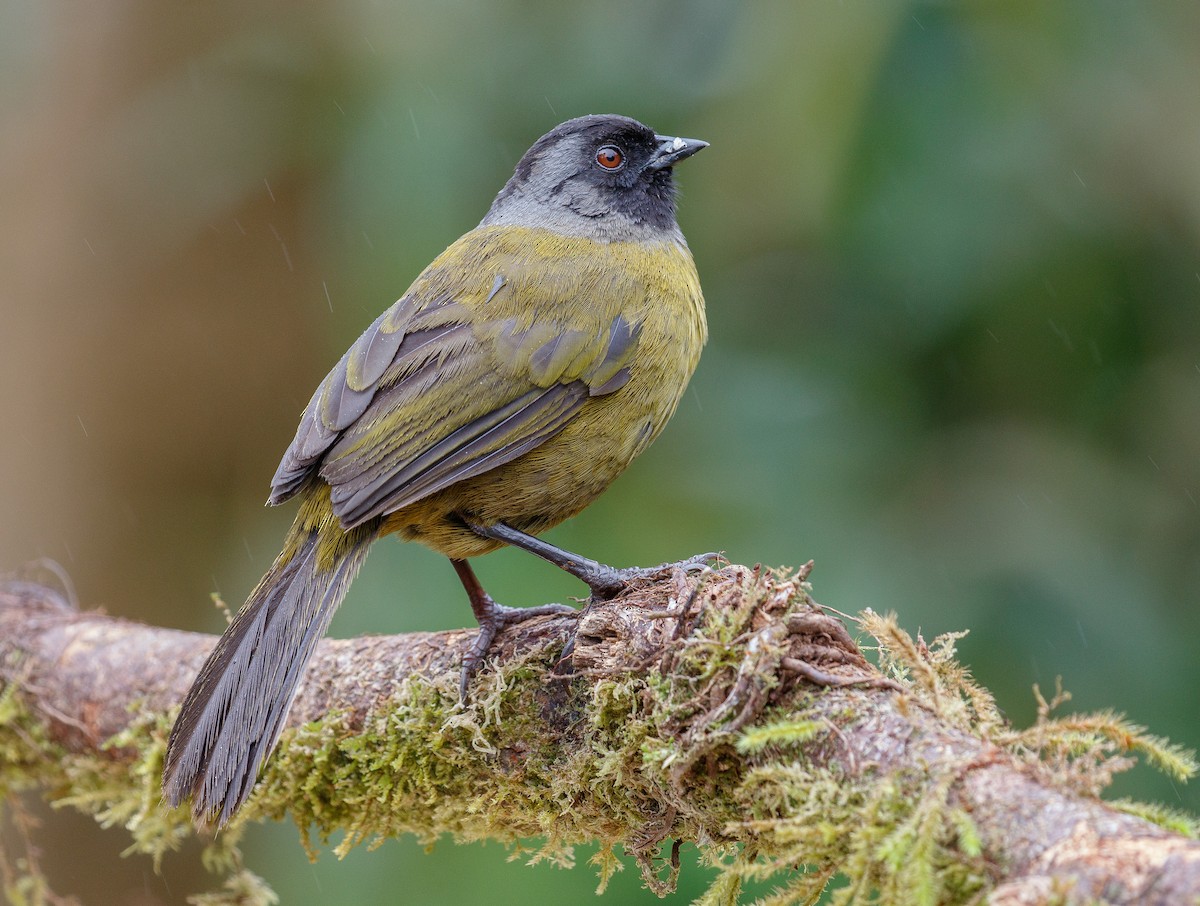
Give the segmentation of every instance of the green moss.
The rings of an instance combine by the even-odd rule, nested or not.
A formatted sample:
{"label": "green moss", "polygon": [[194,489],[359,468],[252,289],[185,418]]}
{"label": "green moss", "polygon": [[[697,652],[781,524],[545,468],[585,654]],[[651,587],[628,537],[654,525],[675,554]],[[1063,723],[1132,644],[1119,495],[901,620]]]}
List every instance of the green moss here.
{"label": "green moss", "polygon": [[[23,704],[19,678],[0,687],[0,795],[25,844],[25,853],[10,863],[0,850],[0,873],[4,874],[7,900],[22,904],[59,903],[41,872],[15,793],[38,788],[54,808],[71,807],[94,817],[102,827],[122,826],[131,836],[131,843],[123,855],[149,854],[157,868],[166,853],[177,848],[194,830],[185,810],[168,810],[162,805],[160,781],[163,755],[171,721],[163,715],[145,715],[134,719],[128,728],[103,744],[97,754],[72,753],[49,738],[44,724]],[[202,856],[209,870],[226,872],[241,866],[237,845],[239,833],[223,834],[204,848]],[[124,755],[133,752],[132,762]]]}
{"label": "green moss", "polygon": [[[862,773],[851,778],[836,764],[821,768],[796,755],[795,747],[820,738],[820,724],[807,715],[816,697],[801,699],[782,719],[768,719],[742,733],[737,749],[756,758],[757,766],[748,772],[737,794],[748,818],[729,830],[730,835],[750,842],[723,863],[721,878],[702,902],[726,904],[738,881],[792,876],[786,885],[756,902],[759,906],[812,903],[835,875],[848,882],[830,892],[832,904],[938,904],[974,902],[991,885],[994,868],[986,863],[979,831],[967,813],[951,804],[951,792],[961,777],[960,765],[947,764],[933,777],[929,772]],[[1042,699],[1038,724],[1026,732],[1009,730],[989,694],[974,684],[967,670],[954,659],[954,644],[961,634],[940,637],[928,645],[905,634],[893,619],[866,613],[861,625],[875,637],[880,664],[890,677],[903,682],[914,705],[930,709],[946,724],[1005,744],[1017,756],[1054,780],[1094,794],[1106,787],[1114,772],[1129,766],[1128,752],[1142,752],[1152,765],[1182,779],[1196,773],[1195,756],[1109,713],[1054,719],[1050,715],[1068,696],[1061,693],[1049,704]],[[1183,833],[1195,834],[1196,820],[1166,809],[1121,802],[1116,806]],[[837,719],[853,720],[853,710],[842,710]]]}
{"label": "green moss", "polygon": [[818,721],[792,719],[749,728],[742,733],[736,744],[737,751],[744,754],[757,753],[770,746],[798,745],[809,742],[819,735],[829,731],[829,726]]}
{"label": "green moss", "polygon": [[229,876],[224,883],[221,891],[191,896],[187,901],[192,906],[275,906],[280,901],[278,897],[261,878],[246,870],[241,870]]}
{"label": "green moss", "polygon": [[1123,798],[1110,801],[1109,805],[1119,810],[1143,819],[1178,834],[1194,839],[1200,837],[1200,818],[1158,803],[1143,803]]}
{"label": "green moss", "polygon": [[[351,714],[335,713],[286,733],[247,806],[204,852],[207,867],[230,876],[223,891],[194,899],[199,904],[273,902],[271,892],[242,866],[236,843],[247,822],[292,817],[312,858],[330,841],[336,855],[409,833],[428,845],[444,835],[460,842],[497,839],[527,861],[572,866],[574,844],[595,842],[600,891],[621,866],[617,846],[633,857],[652,891],[672,890],[679,867],[668,841],[691,841],[720,874],[699,903],[735,905],[748,881],[776,884],[761,906],[812,903],[833,878],[843,881],[830,895],[838,905],[968,903],[992,883],[979,832],[951,795],[962,775],[959,765],[924,771],[853,770],[808,756],[813,747],[836,745],[839,722],[856,720],[861,692],[793,684],[781,692],[780,658],[787,653],[786,616],[810,609],[805,584],[791,577],[742,571],[707,589],[700,625],[675,648],[668,669],[557,681],[546,676],[556,652],[541,651],[480,674],[468,706],[460,703],[455,677],[405,679],[392,702],[358,724]],[[891,619],[865,613],[861,626],[876,639],[879,663],[889,677],[904,684],[910,707],[931,710],[954,727],[999,742],[1039,772],[1095,792],[1138,750],[1175,775],[1195,772],[1193,756],[1112,715],[1054,719],[1061,695],[1045,705],[1034,728],[1014,732],[954,656],[955,635],[914,641]],[[19,694],[19,671],[9,668],[14,680],[0,690],[0,794],[38,787],[59,807],[75,807],[131,834],[130,850],[159,860],[193,831],[185,810],[165,810],[158,783],[171,716],[141,715],[100,754],[74,755],[51,743]],[[37,869],[11,866],[13,902],[42,903]],[[1175,813],[1124,803],[1120,806],[1168,826],[1195,832],[1194,822]]]}

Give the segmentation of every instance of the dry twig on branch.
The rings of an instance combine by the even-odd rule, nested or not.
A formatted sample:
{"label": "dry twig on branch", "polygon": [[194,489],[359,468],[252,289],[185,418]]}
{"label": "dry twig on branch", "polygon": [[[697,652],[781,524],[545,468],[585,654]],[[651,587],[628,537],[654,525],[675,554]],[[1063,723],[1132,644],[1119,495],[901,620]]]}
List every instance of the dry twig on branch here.
{"label": "dry twig on branch", "polygon": [[[732,565],[694,578],[680,572],[574,617],[532,619],[502,633],[465,706],[457,696],[458,670],[473,630],[323,641],[292,710],[288,730],[244,812],[208,848],[212,864],[236,868],[236,842],[244,822],[292,815],[305,836],[345,832],[337,850],[404,833],[461,840],[545,841],[534,857],[570,865],[575,843],[598,842],[601,887],[616,865],[617,844],[638,861],[647,885],[663,894],[674,888],[681,843],[695,844],[721,870],[702,903],[735,904],[744,880],[770,878],[777,887],[764,904],[807,903],[834,877],[843,903],[1097,903],[1179,904],[1200,898],[1200,849],[1187,818],[1149,807],[1105,804],[1097,796],[1136,749],[1177,777],[1194,772],[1192,757],[1109,714],[1056,720],[1048,704],[1034,728],[1014,731],[953,657],[954,637],[915,642],[891,620],[866,612],[857,627],[876,640],[880,666],[870,664],[842,622],[809,598],[805,569],[792,576]],[[13,583],[0,592],[0,796],[30,787],[131,830],[136,848],[159,858],[192,831],[185,810],[165,811],[157,787],[169,719],[213,642],[212,636],[159,629],[74,610],[38,586]],[[253,901],[256,878],[234,872],[239,902]],[[570,664],[558,664],[566,639],[578,627]]]}

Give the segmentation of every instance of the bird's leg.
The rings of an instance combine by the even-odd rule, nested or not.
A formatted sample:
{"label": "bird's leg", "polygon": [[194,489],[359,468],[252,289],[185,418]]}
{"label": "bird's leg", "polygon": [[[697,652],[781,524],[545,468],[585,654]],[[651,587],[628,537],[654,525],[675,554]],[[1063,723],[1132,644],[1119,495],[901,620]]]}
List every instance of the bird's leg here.
{"label": "bird's leg", "polygon": [[464,658],[460,682],[460,697],[465,700],[467,687],[498,631],[502,628],[536,616],[562,614],[577,614],[575,608],[561,604],[549,604],[525,608],[516,608],[500,605],[486,593],[467,560],[451,558],[451,562],[467,593],[473,613],[479,624],[479,634]]}
{"label": "bird's leg", "polygon": [[467,520],[466,524],[474,532],[484,537],[504,542],[527,551],[559,567],[584,582],[590,589],[594,600],[609,600],[625,589],[630,582],[638,579],[655,578],[675,568],[691,571],[702,569],[719,556],[716,552],[703,554],[675,563],[666,563],[656,567],[640,568],[614,568],[563,549],[500,522],[484,525]]}

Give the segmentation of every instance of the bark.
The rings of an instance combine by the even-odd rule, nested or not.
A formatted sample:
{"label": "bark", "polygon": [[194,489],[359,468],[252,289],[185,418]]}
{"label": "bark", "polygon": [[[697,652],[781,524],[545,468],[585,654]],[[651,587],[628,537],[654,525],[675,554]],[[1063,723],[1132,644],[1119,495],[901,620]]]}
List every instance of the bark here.
{"label": "bark", "polygon": [[[343,846],[409,831],[429,840],[446,832],[461,840],[545,838],[543,856],[569,862],[572,843],[620,844],[639,861],[648,885],[667,893],[678,872],[679,843],[694,843],[723,866],[706,902],[734,903],[743,878],[771,877],[781,886],[776,903],[800,902],[838,875],[846,902],[1179,904],[1200,900],[1200,843],[1183,833],[1099,800],[1098,793],[1138,746],[1177,774],[1192,771],[1190,757],[1108,715],[1057,720],[1048,713],[1025,732],[1012,729],[953,659],[953,638],[915,643],[892,622],[868,613],[861,625],[878,639],[882,669],[868,662],[841,620],[811,601],[805,579],[733,566],[697,577],[675,572],[575,617],[534,619],[502,632],[465,705],[457,700],[458,670],[474,630],[323,641],[288,719],[290,727],[240,821],[292,814],[300,826],[348,833]],[[0,768],[0,794],[31,786],[100,815],[123,814],[140,848],[159,855],[189,829],[183,814],[164,814],[154,791],[168,720],[216,638],[141,625],[71,608],[39,586],[12,584],[0,591]],[[569,662],[559,657],[572,631],[576,642]]]}

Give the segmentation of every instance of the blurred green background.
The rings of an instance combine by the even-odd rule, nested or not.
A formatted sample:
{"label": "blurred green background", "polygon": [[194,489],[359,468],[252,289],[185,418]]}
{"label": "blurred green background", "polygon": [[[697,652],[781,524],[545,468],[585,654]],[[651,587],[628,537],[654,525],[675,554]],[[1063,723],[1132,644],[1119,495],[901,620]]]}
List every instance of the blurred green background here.
{"label": "blurred green background", "polygon": [[[1190,747],[1200,744],[1200,556],[1200,6],[1193,2],[674,2],[621,0],[596,6],[531,0],[403,2],[4,3],[0,23],[0,568],[52,556],[72,574],[83,605],[167,626],[219,630],[210,591],[236,605],[271,561],[292,513],[262,508],[271,474],[316,383],[346,347],[439,250],[478,221],[527,145],[558,121],[587,112],[620,112],[713,146],[680,169],[680,216],[706,288],[712,339],[678,414],[661,439],[596,505],[549,537],[609,563],[648,564],[720,547],[736,562],[796,565],[813,557],[815,597],[842,610],[896,610],[910,631],[972,630],[960,653],[1016,723],[1032,719],[1034,682],[1049,690],[1060,674],[1078,709],[1112,707]],[[289,903],[563,903],[590,901],[596,878],[583,850],[574,872],[507,862],[502,847],[441,845],[427,855],[410,839],[309,866],[290,826],[251,829],[246,858]],[[47,812],[40,842],[53,884],[89,904],[170,904],[216,883],[198,868],[195,847],[167,860],[159,877],[145,858],[117,858],[128,838],[77,816]],[[337,635],[465,626],[471,615],[448,563],[421,547],[381,542],[332,628]],[[528,604],[582,593],[575,582],[522,553],[500,552],[477,564],[483,580],[501,601]],[[1120,778],[1116,791],[1200,811],[1200,794],[1141,769]],[[604,901],[651,903],[630,864]],[[702,891],[707,875],[686,856],[678,903]]]}

